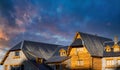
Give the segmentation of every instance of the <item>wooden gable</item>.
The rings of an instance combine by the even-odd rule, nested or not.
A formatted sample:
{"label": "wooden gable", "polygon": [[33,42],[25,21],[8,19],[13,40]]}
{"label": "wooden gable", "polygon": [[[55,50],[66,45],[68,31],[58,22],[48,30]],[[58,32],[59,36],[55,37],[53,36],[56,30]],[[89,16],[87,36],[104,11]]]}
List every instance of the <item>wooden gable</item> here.
{"label": "wooden gable", "polygon": [[74,40],[77,39],[81,39],[80,33],[78,32],[76,32],[74,39]]}
{"label": "wooden gable", "polygon": [[15,56],[15,52],[18,51],[18,50],[14,51],[8,51],[4,57],[1,63],[1,65],[7,65],[5,64],[10,65],[12,65],[17,64],[17,65],[21,63],[23,61],[20,59],[26,60],[27,59],[23,52],[24,51],[19,50],[19,54],[20,53],[19,57],[17,57]]}
{"label": "wooden gable", "polygon": [[[73,42],[77,39],[82,39],[79,32],[76,32],[75,36],[74,37]],[[72,48],[71,44],[68,48],[68,54],[66,55],[69,55]]]}
{"label": "wooden gable", "polygon": [[120,48],[118,44],[114,44],[113,47],[112,47],[114,52],[120,52]]}

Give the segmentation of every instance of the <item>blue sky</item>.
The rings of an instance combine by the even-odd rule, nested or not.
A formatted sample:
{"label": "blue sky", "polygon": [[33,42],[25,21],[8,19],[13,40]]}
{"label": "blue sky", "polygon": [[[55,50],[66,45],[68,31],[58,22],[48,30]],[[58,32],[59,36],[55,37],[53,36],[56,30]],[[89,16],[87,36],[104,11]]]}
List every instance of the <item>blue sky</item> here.
{"label": "blue sky", "polygon": [[69,45],[71,42],[76,32],[80,31],[83,32],[100,35],[105,37],[112,38],[116,35],[120,36],[120,26],[120,1],[118,0],[8,0],[0,0],[0,39],[1,45],[0,43],[1,48],[4,48],[15,45],[15,44],[23,39],[38,41],[42,42],[59,44],[64,45]]}

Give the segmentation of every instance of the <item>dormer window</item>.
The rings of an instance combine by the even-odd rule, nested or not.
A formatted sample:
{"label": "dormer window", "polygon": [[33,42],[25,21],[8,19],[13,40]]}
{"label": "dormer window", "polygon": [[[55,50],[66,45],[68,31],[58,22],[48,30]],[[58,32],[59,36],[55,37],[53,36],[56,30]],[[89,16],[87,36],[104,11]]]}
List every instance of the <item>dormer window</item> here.
{"label": "dormer window", "polygon": [[119,48],[114,48],[115,53],[116,52],[119,52]]}
{"label": "dormer window", "polygon": [[37,57],[36,62],[41,64],[42,62],[43,64],[43,58],[38,58]]}
{"label": "dormer window", "polygon": [[116,43],[113,47],[113,51],[115,52],[119,52],[120,50],[118,43],[117,45]]}
{"label": "dormer window", "polygon": [[60,52],[60,56],[66,56],[66,52]]}
{"label": "dormer window", "polygon": [[111,52],[111,48],[108,44],[105,48],[106,53],[107,52]]}
{"label": "dormer window", "polygon": [[67,56],[66,50],[62,49],[60,49],[59,53],[60,51],[60,56]]}

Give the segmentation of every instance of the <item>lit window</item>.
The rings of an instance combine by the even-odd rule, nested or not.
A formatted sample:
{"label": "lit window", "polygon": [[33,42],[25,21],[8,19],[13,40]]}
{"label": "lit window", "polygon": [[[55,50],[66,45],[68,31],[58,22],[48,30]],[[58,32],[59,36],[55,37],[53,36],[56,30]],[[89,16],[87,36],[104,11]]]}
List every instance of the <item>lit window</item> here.
{"label": "lit window", "polygon": [[43,63],[43,59],[41,58],[37,58],[37,63]]}
{"label": "lit window", "polygon": [[112,49],[108,48],[107,47],[106,52],[110,52],[111,50]]}
{"label": "lit window", "polygon": [[65,52],[62,52],[62,55],[65,55]]}
{"label": "lit window", "polygon": [[106,53],[107,52],[111,52],[111,48],[108,44],[105,48]]}
{"label": "lit window", "polygon": [[83,51],[83,48],[77,48],[77,52],[82,51]]}
{"label": "lit window", "polygon": [[115,64],[114,61],[115,60],[106,60],[106,65],[109,66],[113,66]]}
{"label": "lit window", "polygon": [[60,52],[60,56],[66,56],[66,52]]}
{"label": "lit window", "polygon": [[119,50],[119,48],[114,48],[114,52],[118,52]]}
{"label": "lit window", "polygon": [[15,56],[19,56],[20,55],[19,51],[15,51]]}
{"label": "lit window", "polygon": [[78,60],[77,63],[78,66],[83,66],[84,65],[84,61],[82,60]]}
{"label": "lit window", "polygon": [[117,60],[118,65],[120,65],[120,60]]}

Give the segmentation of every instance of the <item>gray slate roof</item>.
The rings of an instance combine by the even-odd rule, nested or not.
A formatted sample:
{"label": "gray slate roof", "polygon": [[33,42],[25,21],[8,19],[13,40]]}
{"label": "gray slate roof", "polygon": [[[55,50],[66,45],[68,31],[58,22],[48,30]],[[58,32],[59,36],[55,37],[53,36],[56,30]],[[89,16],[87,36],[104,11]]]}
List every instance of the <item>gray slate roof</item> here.
{"label": "gray slate roof", "polygon": [[85,46],[88,50],[92,56],[98,56],[102,57],[103,56],[104,44],[103,46],[104,42],[108,41],[112,41],[113,40],[108,38],[97,36],[98,35],[93,35],[85,33],[79,32],[79,34],[80,34]]}
{"label": "gray slate roof", "polygon": [[67,50],[68,48],[68,46],[61,46],[56,49],[54,54],[52,55],[55,56],[59,56],[60,54],[59,53],[60,49],[62,49]]}
{"label": "gray slate roof", "polygon": [[74,47],[75,45],[75,47],[79,46],[83,46],[82,40],[81,39],[77,39],[74,41],[73,42],[70,46]]}
{"label": "gray slate roof", "polygon": [[9,50],[11,51],[18,50],[22,50],[27,57],[30,58],[30,56],[42,58],[47,59],[51,57],[52,55],[53,57],[53,54],[57,53],[55,52],[59,47],[60,45],[49,44],[45,43],[36,42],[30,41],[23,41],[21,42]]}
{"label": "gray slate roof", "polygon": [[114,44],[114,41],[109,41],[104,43],[104,46],[105,48],[108,44],[111,48]]}
{"label": "gray slate roof", "polygon": [[70,58],[71,57],[65,56],[55,56],[51,58],[46,61],[46,63],[50,63],[61,62]]}
{"label": "gray slate roof", "polygon": [[[114,41],[110,41],[112,42],[106,42],[104,45],[105,48],[107,45],[111,47],[111,52],[107,52],[104,50],[103,58],[104,57],[116,57],[120,56],[120,52],[113,52],[113,48],[112,48],[114,44]],[[119,47],[120,45],[120,40],[118,43]]]}
{"label": "gray slate roof", "polygon": [[[40,65],[36,64],[36,59],[37,57],[42,58],[44,58],[46,60],[52,57],[53,56],[58,56],[59,54],[58,53],[59,51],[57,50],[61,48],[59,48],[60,45],[49,44],[45,43],[36,42],[30,41],[24,41],[26,40],[23,41],[19,43],[8,51],[21,50],[22,50],[25,55],[26,56],[28,60],[36,66],[41,67],[42,66],[42,68],[44,68],[46,70],[45,67],[46,69],[45,65],[44,65]],[[49,70],[48,68],[47,70]]]}
{"label": "gray slate roof", "polygon": [[105,52],[104,50],[104,54],[103,57],[116,57],[120,56],[120,52]]}

